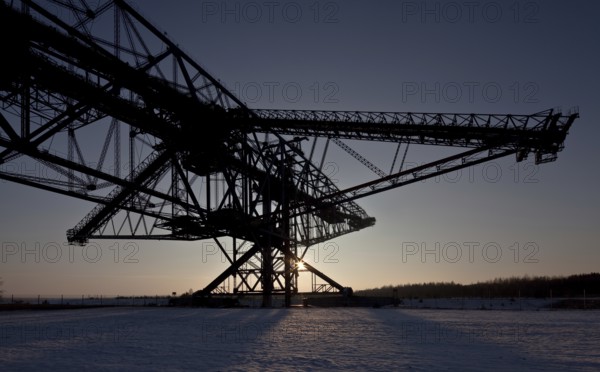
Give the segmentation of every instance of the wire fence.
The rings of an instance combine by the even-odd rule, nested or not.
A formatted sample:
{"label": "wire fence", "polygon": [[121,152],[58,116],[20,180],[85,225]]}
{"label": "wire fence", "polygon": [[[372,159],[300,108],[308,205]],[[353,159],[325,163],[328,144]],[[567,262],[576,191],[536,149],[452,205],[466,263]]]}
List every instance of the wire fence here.
{"label": "wire fence", "polygon": [[87,295],[40,295],[36,296],[26,295],[5,295],[0,300],[0,305],[33,305],[72,306],[89,307],[112,306],[167,306],[172,298],[171,296],[130,296],[112,295],[108,296],[104,295],[93,296]]}

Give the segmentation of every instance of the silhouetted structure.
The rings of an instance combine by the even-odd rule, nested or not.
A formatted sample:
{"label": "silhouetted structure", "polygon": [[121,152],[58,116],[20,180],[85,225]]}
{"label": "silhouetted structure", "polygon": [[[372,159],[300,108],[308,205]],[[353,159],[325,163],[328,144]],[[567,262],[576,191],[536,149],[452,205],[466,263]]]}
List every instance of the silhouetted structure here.
{"label": "silhouetted structure", "polygon": [[[578,112],[566,114],[550,110],[530,115],[498,115],[260,110],[249,109],[169,38],[123,0],[101,1],[92,8],[84,1],[50,1],[48,7],[29,0],[0,3],[0,25],[5,42],[0,84],[2,111],[0,115],[0,164],[25,156],[40,163],[45,171],[34,174],[4,168],[0,174],[3,179],[98,203],[67,235],[69,242],[84,244],[90,239],[211,240],[231,266],[196,295],[206,296],[217,292],[263,293],[263,305],[270,306],[272,293],[286,293],[287,305],[291,294],[298,291],[298,265],[310,246],[374,225],[375,221],[354,200],[515,153],[518,162],[533,152],[536,163],[554,161]],[[331,141],[379,175],[376,179],[341,189],[321,169]],[[388,174],[346,144],[341,139],[392,142],[399,144]],[[418,166],[404,168],[409,143],[465,148],[460,153]],[[309,264],[303,266],[324,283],[316,283],[313,290],[352,292]],[[326,139],[323,147],[316,146],[319,136]],[[222,244],[222,237],[231,237],[231,245]],[[222,286],[232,277],[231,287]],[[311,144],[305,152],[302,143]]]}

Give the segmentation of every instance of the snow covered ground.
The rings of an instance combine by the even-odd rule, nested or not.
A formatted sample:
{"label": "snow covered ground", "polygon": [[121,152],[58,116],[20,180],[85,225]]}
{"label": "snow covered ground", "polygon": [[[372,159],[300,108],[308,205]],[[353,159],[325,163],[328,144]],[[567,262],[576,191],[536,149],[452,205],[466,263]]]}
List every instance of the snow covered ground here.
{"label": "snow covered ground", "polygon": [[236,309],[170,308],[138,308],[102,308],[78,310],[34,311],[9,311],[0,313],[0,368],[5,371],[51,368],[55,370],[257,370],[403,370],[600,370],[600,311],[509,311],[346,308]]}

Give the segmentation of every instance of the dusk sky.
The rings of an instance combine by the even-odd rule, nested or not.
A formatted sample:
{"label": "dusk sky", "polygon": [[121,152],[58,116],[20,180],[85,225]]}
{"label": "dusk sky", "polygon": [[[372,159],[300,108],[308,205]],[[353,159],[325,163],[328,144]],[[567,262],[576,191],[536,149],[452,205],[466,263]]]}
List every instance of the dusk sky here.
{"label": "dusk sky", "polygon": [[[561,106],[564,113],[578,105],[581,117],[573,125],[557,162],[535,166],[532,157],[519,164],[512,157],[404,187],[356,201],[377,221],[375,226],[314,247],[307,260],[337,281],[356,290],[386,285],[438,281],[473,282],[502,277],[530,275],[564,275],[598,271],[600,260],[600,177],[598,170],[600,128],[593,122],[600,117],[600,47],[598,43],[600,3],[593,1],[487,1],[482,3],[414,1],[257,1],[140,1],[134,6],[251,108],[529,114]],[[5,295],[150,295],[201,289],[226,267],[218,255],[203,255],[201,242],[134,241],[138,249],[134,251],[128,241],[99,241],[102,257],[95,263],[84,260],[81,246],[67,246],[65,231],[74,226],[94,204],[0,180],[0,235],[2,243],[0,274]],[[365,167],[336,148],[327,158],[330,174],[341,186],[350,186],[362,175],[373,178]],[[395,146],[347,142],[384,170],[389,169]],[[444,154],[446,150],[425,146],[409,153],[408,162],[421,163]],[[53,243],[61,247],[61,257],[54,262],[43,255],[56,257]],[[311,279],[306,273],[299,289],[307,290]],[[22,164],[22,172],[38,172]]]}

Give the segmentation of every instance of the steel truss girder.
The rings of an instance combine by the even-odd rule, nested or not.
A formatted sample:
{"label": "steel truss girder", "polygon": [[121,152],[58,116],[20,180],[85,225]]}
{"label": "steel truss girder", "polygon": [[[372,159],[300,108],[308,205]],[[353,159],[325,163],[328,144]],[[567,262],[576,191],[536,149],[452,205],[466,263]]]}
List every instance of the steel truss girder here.
{"label": "steel truss girder", "polygon": [[284,134],[299,136],[305,135],[389,142],[407,142],[419,144],[475,148],[485,146],[493,146],[499,149],[517,149],[524,153],[536,152],[536,161],[541,162],[562,150],[565,138],[572,123],[579,115],[576,110],[564,115],[560,112],[549,110],[529,115],[497,114],[404,113],[394,112],[360,112],[273,110],[254,110],[254,114],[263,120],[248,120],[246,127],[254,131],[269,130]]}

